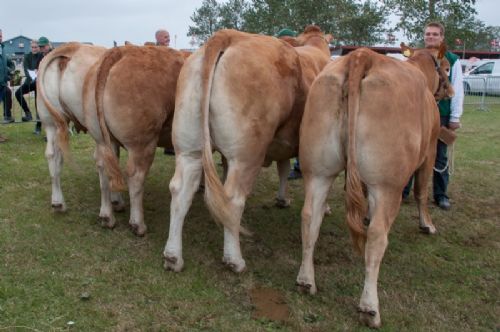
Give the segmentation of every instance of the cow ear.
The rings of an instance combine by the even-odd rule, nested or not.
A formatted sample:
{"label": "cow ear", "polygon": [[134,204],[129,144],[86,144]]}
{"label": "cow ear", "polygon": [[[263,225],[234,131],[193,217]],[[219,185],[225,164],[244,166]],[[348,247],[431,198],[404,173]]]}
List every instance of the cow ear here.
{"label": "cow ear", "polygon": [[445,42],[442,42],[440,45],[438,55],[438,59],[442,59],[444,57],[447,50],[447,47]]}
{"label": "cow ear", "polygon": [[334,38],[332,34],[326,34],[324,38],[325,38],[325,40],[329,45],[330,43]]}
{"label": "cow ear", "polygon": [[401,49],[401,53],[406,57],[411,57],[413,54],[413,49],[412,49],[403,42],[401,42],[400,47]]}

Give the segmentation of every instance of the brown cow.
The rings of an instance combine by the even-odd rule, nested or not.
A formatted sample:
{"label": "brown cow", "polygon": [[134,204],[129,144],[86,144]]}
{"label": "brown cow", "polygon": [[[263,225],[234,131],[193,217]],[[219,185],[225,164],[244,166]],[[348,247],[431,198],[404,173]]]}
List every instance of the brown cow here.
{"label": "brown cow", "polygon": [[[97,68],[89,73],[85,81],[84,98],[86,112],[91,114],[95,108],[103,135],[103,140],[97,142],[98,157],[103,159],[105,171],[109,175],[112,190],[124,188],[124,182],[114,150],[121,145],[129,152],[126,169],[130,200],[130,217],[129,224],[137,235],[143,235],[146,231],[143,213],[143,190],[144,180],[151,166],[157,146],[172,148],[171,137],[171,127],[174,110],[176,85],[180,70],[184,62],[184,54],[168,47],[150,47],[124,46],[109,50],[102,58]],[[109,220],[107,227],[114,227],[114,220]]]}
{"label": "brown cow", "polygon": [[[205,196],[210,211],[217,221],[224,225],[224,252],[223,261],[235,271],[240,273],[246,266],[242,257],[239,242],[240,220],[246,199],[262,166],[277,160],[281,181],[285,182],[289,171],[289,159],[297,155],[298,141],[298,131],[306,97],[311,83],[330,58],[329,48],[319,28],[311,26],[297,39],[302,47],[294,48],[284,41],[271,37],[244,33],[233,30],[221,30],[214,34],[205,45],[188,59],[180,74],[173,128],[173,138],[176,155],[176,171],[170,183],[172,199],[169,237],[164,250],[165,268],[179,271],[183,268],[182,249],[182,230],[184,219],[200,180],[203,167],[205,177]],[[214,148],[227,159],[228,167],[227,177],[223,186],[217,175],[212,158],[212,141]],[[287,201],[282,188],[278,194],[279,199]]]}
{"label": "brown cow", "polygon": [[[61,187],[60,175],[62,170],[63,160],[63,153],[68,154],[69,150],[68,143],[68,121],[73,122],[78,131],[82,130],[89,133],[95,140],[102,140],[101,132],[96,117],[85,116],[82,105],[82,89],[85,76],[89,70],[107,50],[102,47],[86,45],[78,43],[68,43],[54,50],[47,55],[40,64],[37,82],[37,110],[47,134],[47,144],[45,154],[48,161],[49,169],[52,180],[52,196],[51,203],[54,211],[66,211],[66,206]],[[122,210],[124,206],[123,199],[119,193],[112,193],[111,198],[107,185],[108,181],[97,159],[101,188],[101,204],[100,217],[106,217],[112,214],[112,203],[115,210]]]}
{"label": "brown cow", "polygon": [[360,320],[371,327],[379,327],[381,323],[377,290],[377,283],[379,267],[388,242],[388,232],[399,210],[403,188],[412,174],[416,172],[415,196],[417,200],[420,217],[420,226],[426,233],[436,233],[427,209],[427,186],[434,162],[439,124],[439,114],[433,93],[438,98],[451,97],[453,93],[447,75],[438,63],[447,63],[443,57],[444,51],[419,50],[406,62],[399,61],[366,49],[359,49],[327,65],[314,82],[307,100],[300,132],[300,160],[305,186],[305,200],[302,212],[302,235],[303,257],[296,283],[303,289],[313,294],[317,291],[314,276],[313,253],[323,216],[326,197],[333,181],[342,170],[347,170],[346,185],[347,220],[355,247],[364,254],[366,270],[365,283],[359,306]]}

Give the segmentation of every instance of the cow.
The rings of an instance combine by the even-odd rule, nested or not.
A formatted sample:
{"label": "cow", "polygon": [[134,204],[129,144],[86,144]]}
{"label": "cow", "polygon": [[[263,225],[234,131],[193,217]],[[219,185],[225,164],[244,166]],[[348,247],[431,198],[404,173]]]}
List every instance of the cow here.
{"label": "cow", "polygon": [[[286,42],[273,37],[245,33],[233,30],[220,30],[213,35],[204,46],[190,57],[181,71],[179,79],[172,135],[176,156],[175,173],[170,183],[171,199],[169,236],[164,250],[165,268],[178,272],[182,270],[184,262],[182,256],[182,230],[185,217],[203,172],[205,177],[205,199],[209,209],[215,220],[224,226],[224,247],[223,262],[236,272],[245,270],[245,262],[240,252],[239,233],[247,231],[239,225],[247,197],[262,166],[269,166],[273,160],[277,162],[280,179],[279,201],[288,203],[285,185],[290,167],[289,159],[298,154],[298,131],[308,90],[315,77],[330,60],[329,48],[324,35],[317,26],[309,26],[297,39],[301,47],[293,47]],[[223,186],[216,172],[212,155],[212,149],[218,150],[227,161],[228,169]]]}
{"label": "cow", "polygon": [[300,130],[300,142],[299,153],[305,189],[305,199],[302,211],[302,261],[297,279],[298,289],[313,294],[317,291],[314,276],[313,253],[324,213],[323,207],[331,185],[339,173],[346,170],[346,217],[355,249],[364,255],[366,271],[364,287],[359,306],[360,321],[371,327],[379,327],[381,323],[377,290],[378,270],[388,242],[388,232],[399,210],[404,186],[412,174],[416,174],[415,194],[420,217],[420,228],[431,235],[436,232],[427,209],[428,183],[434,163],[439,126],[439,114],[435,99],[452,96],[453,92],[444,68],[450,64],[443,57],[445,49],[436,50],[416,49],[405,63],[362,47],[327,65],[314,82],[308,97]]}
{"label": "cow", "polygon": [[[130,217],[129,224],[136,235],[141,236],[146,232],[143,213],[143,193],[144,181],[152,163],[157,146],[172,148],[171,135],[172,120],[174,112],[176,86],[180,70],[188,53],[183,53],[168,47],[144,46],[125,46],[111,49],[104,54],[98,64],[87,75],[83,92],[84,107],[87,114],[96,114],[103,135],[101,140],[97,140],[97,153],[109,178],[111,190],[121,190],[125,188],[125,183],[115,151],[122,145],[128,152],[126,169],[127,181],[130,199]],[[107,227],[114,228],[114,220],[108,220]]]}
{"label": "cow", "polygon": [[[72,121],[77,131],[88,132],[95,139],[100,139],[101,135],[99,124],[96,117],[85,116],[82,104],[82,92],[84,79],[88,71],[106,51],[105,47],[93,46],[73,42],[64,45],[50,52],[40,63],[37,81],[37,110],[47,134],[47,143],[45,153],[48,162],[52,183],[52,193],[51,204],[54,211],[62,212],[66,211],[66,205],[61,187],[60,177],[62,170],[64,156],[69,159],[68,122]],[[100,216],[105,217],[112,213],[111,205],[117,212],[124,209],[124,201],[119,193],[112,193],[110,198],[109,192],[104,187],[108,181],[102,167],[98,163],[98,168],[101,186],[101,207]]]}

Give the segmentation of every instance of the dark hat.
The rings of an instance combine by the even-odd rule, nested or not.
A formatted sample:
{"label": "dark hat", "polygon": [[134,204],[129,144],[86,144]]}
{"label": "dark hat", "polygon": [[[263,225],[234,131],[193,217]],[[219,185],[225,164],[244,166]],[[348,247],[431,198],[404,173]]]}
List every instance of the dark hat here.
{"label": "dark hat", "polygon": [[40,37],[38,40],[38,45],[40,46],[44,46],[49,45],[49,40],[45,37]]}
{"label": "dark hat", "polygon": [[297,34],[296,32],[290,29],[286,28],[284,28],[279,31],[276,36],[278,38],[285,36],[295,37]]}

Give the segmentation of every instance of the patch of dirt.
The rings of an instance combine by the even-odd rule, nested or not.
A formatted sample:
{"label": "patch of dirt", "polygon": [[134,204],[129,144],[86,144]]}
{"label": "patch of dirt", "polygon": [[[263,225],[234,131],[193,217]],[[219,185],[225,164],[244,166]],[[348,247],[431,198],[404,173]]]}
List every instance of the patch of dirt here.
{"label": "patch of dirt", "polygon": [[258,287],[250,289],[250,298],[255,309],[252,315],[252,318],[257,319],[270,319],[270,320],[283,322],[288,321],[290,314],[290,310],[283,294],[275,289]]}
{"label": "patch of dirt", "polygon": [[257,287],[250,290],[250,295],[251,301],[255,309],[252,315],[252,318],[257,319],[270,319],[268,320],[287,322],[290,316],[290,310],[285,300],[283,293],[277,290],[269,288],[261,288]]}

